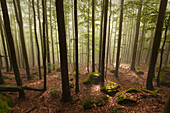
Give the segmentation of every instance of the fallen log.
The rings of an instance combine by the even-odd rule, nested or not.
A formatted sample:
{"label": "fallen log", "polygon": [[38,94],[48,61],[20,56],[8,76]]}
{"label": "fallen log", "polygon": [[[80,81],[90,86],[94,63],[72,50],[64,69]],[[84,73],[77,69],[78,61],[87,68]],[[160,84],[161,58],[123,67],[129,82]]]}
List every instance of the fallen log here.
{"label": "fallen log", "polygon": [[0,86],[0,92],[18,92],[23,90],[27,90],[40,91],[45,91],[43,89],[31,88],[32,87],[22,86]]}

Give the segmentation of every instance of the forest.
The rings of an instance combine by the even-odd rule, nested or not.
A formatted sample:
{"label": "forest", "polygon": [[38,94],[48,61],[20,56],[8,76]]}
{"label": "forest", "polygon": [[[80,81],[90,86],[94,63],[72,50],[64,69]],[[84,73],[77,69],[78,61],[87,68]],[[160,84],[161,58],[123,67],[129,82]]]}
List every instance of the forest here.
{"label": "forest", "polygon": [[0,0],[0,113],[170,113],[170,0]]}

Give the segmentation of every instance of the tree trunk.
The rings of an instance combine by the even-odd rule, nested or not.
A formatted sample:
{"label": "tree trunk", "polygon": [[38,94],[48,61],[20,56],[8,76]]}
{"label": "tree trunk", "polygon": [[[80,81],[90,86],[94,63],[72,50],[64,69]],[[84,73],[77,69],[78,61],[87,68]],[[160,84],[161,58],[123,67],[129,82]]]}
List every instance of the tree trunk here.
{"label": "tree trunk", "polygon": [[4,84],[5,83],[3,77],[3,75],[1,71],[2,67],[1,68],[2,64],[2,60],[1,51],[0,53],[0,85]]}
{"label": "tree trunk", "polygon": [[[6,3],[6,0],[1,0],[1,5],[3,16],[3,17],[5,28],[6,33],[7,37],[6,36],[7,40],[7,44],[8,43],[11,54],[11,59],[10,59],[12,62],[13,67],[15,76],[15,81],[16,79],[17,86],[22,86],[22,82],[20,76],[20,75],[17,63],[16,56],[15,52],[13,39],[11,31],[9,18],[8,11]],[[25,95],[23,90],[22,89],[19,93],[19,97],[21,98],[25,98]]]}
{"label": "tree trunk", "polygon": [[121,8],[120,15],[119,28],[119,35],[118,42],[117,53],[116,64],[115,77],[118,77],[118,71],[120,60],[119,58],[120,54],[121,38],[122,29],[123,17],[123,8],[124,0],[121,0]]}
{"label": "tree trunk", "polygon": [[6,49],[7,51],[4,37],[5,35],[4,36],[5,31],[2,29],[5,27],[3,27],[1,15],[0,16],[0,28],[2,40],[3,47],[5,56],[6,70],[6,72],[9,72],[9,68],[8,59],[7,52]]}
{"label": "tree trunk", "polygon": [[56,0],[56,6],[57,20],[58,26],[59,38],[60,54],[60,58],[61,62],[60,63],[61,67],[62,83],[62,101],[65,102],[72,101],[72,99],[69,86],[68,68],[67,55],[66,40],[65,24],[64,17],[63,1],[64,0]]}
{"label": "tree trunk", "polygon": [[94,15],[95,9],[95,0],[92,0],[92,72],[95,72],[95,13]]}
{"label": "tree trunk", "polygon": [[75,40],[76,54],[76,86],[75,91],[78,92],[79,92],[79,75],[78,77],[79,73],[79,70],[78,65],[79,67],[78,62],[78,24],[77,20],[78,22],[77,17],[77,0],[74,0],[74,13],[75,27]]}
{"label": "tree trunk", "polygon": [[90,51],[89,46],[89,20],[90,6],[90,0],[88,0],[88,27],[87,28],[88,36],[87,49],[87,70],[89,74],[89,58],[90,60],[89,55],[89,49]]}
{"label": "tree trunk", "polygon": [[105,7],[104,16],[104,26],[103,37],[103,41],[102,46],[103,44],[102,49],[102,56],[101,69],[101,80],[104,84],[104,75],[105,61],[105,51],[106,39],[107,25],[107,21],[108,7],[108,0],[105,0],[105,6],[102,7]]}
{"label": "tree trunk", "polygon": [[131,68],[132,71],[136,71],[135,66],[136,58],[137,48],[137,44],[139,43],[137,43],[139,35],[140,25],[141,16],[142,8],[142,4],[138,10],[137,20],[136,27],[136,32],[134,44],[132,57]]}
{"label": "tree trunk", "polygon": [[32,4],[34,17],[34,30],[36,43],[37,47],[37,51],[38,55],[37,57],[38,63],[39,75],[39,79],[42,79],[41,74],[40,60],[40,52],[38,40],[37,33],[36,29],[37,31],[36,24],[36,15],[34,5],[34,0],[32,0]]}
{"label": "tree trunk", "polygon": [[164,19],[164,15],[166,11],[167,3],[168,0],[161,0],[160,5],[158,16],[158,19],[155,33],[153,45],[152,50],[151,58],[148,72],[146,87],[147,89],[152,90],[154,89],[153,84],[153,79],[155,75],[155,68],[158,54],[158,50],[160,45],[162,33],[163,23]]}
{"label": "tree trunk", "polygon": [[18,23],[20,31],[20,36],[22,48],[23,56],[24,56],[24,60],[26,67],[27,79],[30,80],[31,78],[30,73],[28,60],[26,46],[25,44],[24,33],[23,25],[22,16],[20,4],[20,0],[15,0],[17,1],[13,0],[15,11],[17,23]]}

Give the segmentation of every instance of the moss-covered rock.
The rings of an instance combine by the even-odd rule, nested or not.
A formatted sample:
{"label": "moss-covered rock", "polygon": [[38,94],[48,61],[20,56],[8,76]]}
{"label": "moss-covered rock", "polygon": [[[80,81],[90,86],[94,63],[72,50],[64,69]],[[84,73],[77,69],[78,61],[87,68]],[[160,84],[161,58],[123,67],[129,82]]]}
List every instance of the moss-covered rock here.
{"label": "moss-covered rock", "polygon": [[96,105],[100,107],[103,106],[104,106],[104,101],[103,103],[102,99],[97,99],[95,102]]}
{"label": "moss-covered rock", "polygon": [[88,84],[93,83],[97,84],[99,80],[100,75],[94,72],[88,76],[83,82],[83,84]]}
{"label": "moss-covered rock", "polygon": [[91,99],[87,98],[84,102],[83,107],[85,110],[88,109],[90,109],[94,107],[93,103],[94,103]]}
{"label": "moss-covered rock", "polygon": [[144,72],[140,70],[137,70],[136,74],[144,74]]}
{"label": "moss-covered rock", "polygon": [[74,84],[71,82],[69,82],[69,86],[70,88],[74,88]]}
{"label": "moss-covered rock", "polygon": [[0,113],[11,113],[11,107],[9,106],[12,106],[12,102],[13,104],[12,99],[10,96],[8,96],[0,95]]}
{"label": "moss-covered rock", "polygon": [[107,100],[111,97],[108,95],[103,95],[102,98],[103,100]]}
{"label": "moss-covered rock", "polygon": [[57,90],[52,89],[50,92],[51,96],[56,98],[57,96],[58,98],[61,92]]}
{"label": "moss-covered rock", "polygon": [[115,73],[115,69],[110,69],[111,74],[112,73]]}
{"label": "moss-covered rock", "polygon": [[159,96],[153,91],[152,91],[145,89],[141,88],[140,90],[146,93],[147,93],[151,94],[149,95],[156,98]]}
{"label": "moss-covered rock", "polygon": [[106,87],[101,88],[100,90],[105,93],[111,96],[116,93],[119,91],[117,90],[121,87],[117,84],[118,83],[112,82],[108,83],[104,86]]}
{"label": "moss-covered rock", "polygon": [[113,108],[112,111],[112,112],[117,113],[125,113],[119,110],[123,109],[125,109],[121,106],[117,106]]}
{"label": "moss-covered rock", "polygon": [[161,88],[159,88],[154,91],[156,93],[159,93],[164,90]]}
{"label": "moss-covered rock", "polygon": [[130,88],[126,90],[119,93],[117,103],[120,104],[134,103],[137,103],[137,99],[138,99],[136,95],[137,94],[130,94],[132,93],[136,93],[139,91],[135,88]]}

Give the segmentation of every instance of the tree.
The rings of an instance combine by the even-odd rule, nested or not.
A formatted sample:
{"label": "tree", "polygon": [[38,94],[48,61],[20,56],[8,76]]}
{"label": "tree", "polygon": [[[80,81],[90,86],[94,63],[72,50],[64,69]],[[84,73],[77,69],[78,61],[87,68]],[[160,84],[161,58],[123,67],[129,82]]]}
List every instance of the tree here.
{"label": "tree", "polygon": [[123,8],[124,0],[121,0],[121,6],[120,15],[119,28],[119,35],[118,42],[117,53],[116,64],[115,77],[118,77],[118,71],[120,60],[119,58],[120,54],[121,38],[122,34],[121,36],[122,30],[123,16]]}
{"label": "tree", "polygon": [[59,39],[60,55],[60,61],[61,59],[60,63],[61,67],[62,85],[62,101],[65,102],[72,101],[72,99],[69,86],[68,68],[67,57],[66,39],[65,23],[64,16],[63,4],[63,0],[56,0],[56,8],[58,28],[59,35]]}
{"label": "tree", "polygon": [[108,7],[108,0],[105,0],[105,6],[102,7],[105,7],[104,14],[104,26],[103,37],[102,50],[102,56],[101,69],[101,81],[104,82],[104,73],[105,61],[104,63],[105,59],[105,51],[106,39],[107,25],[107,21]]}
{"label": "tree", "polygon": [[4,56],[2,56],[0,51],[0,85],[4,84],[5,83],[3,77],[3,75],[1,71],[2,67],[1,69],[2,63],[2,58]]}
{"label": "tree", "polygon": [[32,79],[31,78],[30,73],[28,60],[26,47],[25,44],[24,31],[23,26],[22,13],[21,14],[20,0],[13,0],[14,6],[16,17],[17,22],[19,26],[20,33],[20,37],[22,48],[22,50],[23,54],[26,67],[27,77],[28,80]]}
{"label": "tree", "polygon": [[88,42],[87,47],[87,70],[89,73],[89,56],[90,58],[89,53],[89,49],[90,51],[89,44],[89,39],[90,41],[89,36],[89,20],[90,6],[90,0],[88,0],[88,28],[87,26],[88,30],[87,29],[88,33],[88,40],[87,44]]}
{"label": "tree", "polygon": [[46,90],[46,72],[47,74],[46,69],[46,35],[45,31],[46,27],[45,28],[46,22],[46,18],[45,14],[46,10],[46,0],[42,0],[43,16],[43,48],[44,46],[43,50],[44,54],[43,52],[43,61],[44,75],[44,90]]}
{"label": "tree", "polygon": [[[14,71],[16,83],[17,83],[17,86],[22,86],[22,82],[21,80],[19,71],[17,63],[16,56],[15,52],[13,39],[11,31],[9,18],[8,11],[6,3],[6,0],[1,0],[1,5],[2,9],[3,17],[5,28],[6,33],[7,37],[6,36],[7,40],[7,44],[8,43],[11,54],[11,59],[10,59],[12,63]],[[23,90],[20,90],[19,93],[19,98],[25,98],[25,94]]]}
{"label": "tree", "polygon": [[92,0],[92,72],[95,72],[95,18],[94,20],[95,14],[94,15],[95,8],[95,0]]}
{"label": "tree", "polygon": [[150,90],[153,90],[154,89],[153,84],[153,80],[155,73],[155,68],[158,54],[158,50],[160,45],[162,33],[163,24],[165,11],[166,11],[167,3],[168,0],[161,0],[159,9],[158,18],[158,19],[157,23],[156,28],[154,39],[152,50],[150,62],[149,67],[147,78],[146,88]]}
{"label": "tree", "polygon": [[132,71],[136,71],[135,66],[136,58],[137,48],[137,44],[139,43],[137,43],[139,35],[140,24],[141,16],[142,8],[142,4],[141,4],[139,9],[138,10],[137,20],[136,27],[136,33],[134,43],[133,52],[131,65],[131,69]]}
{"label": "tree", "polygon": [[36,21],[36,15],[34,5],[34,0],[32,0],[32,5],[34,17],[34,30],[36,43],[37,47],[37,51],[38,55],[37,57],[38,63],[39,75],[39,79],[42,79],[41,74],[40,60],[40,52],[38,40],[37,34]]}
{"label": "tree", "polygon": [[79,92],[79,75],[78,77],[79,73],[78,62],[78,27],[77,23],[78,25],[77,18],[77,0],[74,0],[74,12],[75,26],[75,40],[76,54],[76,90],[74,91]]}

